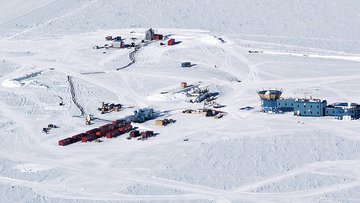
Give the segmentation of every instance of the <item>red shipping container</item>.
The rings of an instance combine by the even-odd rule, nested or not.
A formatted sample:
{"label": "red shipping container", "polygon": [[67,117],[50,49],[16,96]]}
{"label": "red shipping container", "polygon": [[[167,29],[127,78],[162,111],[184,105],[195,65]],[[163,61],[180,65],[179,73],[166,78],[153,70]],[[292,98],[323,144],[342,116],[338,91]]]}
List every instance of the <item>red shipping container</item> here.
{"label": "red shipping container", "polygon": [[90,142],[98,138],[97,137],[97,136],[93,134],[89,134],[91,135],[87,135],[83,137],[82,138],[82,142]]}
{"label": "red shipping container", "polygon": [[142,139],[145,139],[154,135],[153,132],[154,131],[144,131],[146,132],[142,132],[141,135]]}
{"label": "red shipping container", "polygon": [[87,134],[94,134],[99,131],[101,130],[97,128],[94,129],[92,129],[85,132]]}
{"label": "red shipping container", "polygon": [[154,34],[154,40],[162,40],[163,39],[163,35],[159,34]]}
{"label": "red shipping container", "polygon": [[128,132],[131,130],[132,130],[132,126],[131,125],[127,125],[129,126],[126,126],[125,131]]}
{"label": "red shipping container", "polygon": [[88,134],[82,133],[77,135],[72,136],[73,141],[76,142],[80,141],[83,139],[81,138],[85,136]]}
{"label": "red shipping container", "polygon": [[115,137],[119,135],[119,131],[117,130],[114,130],[106,132],[106,138],[110,138]]}
{"label": "red shipping container", "polygon": [[140,132],[137,130],[132,131],[130,133],[130,137],[134,138],[140,136]]}
{"label": "red shipping container", "polygon": [[168,40],[168,44],[167,42],[168,46],[171,46],[175,44],[175,39],[172,39]]}
{"label": "red shipping container", "polygon": [[86,137],[82,137],[82,142],[87,142],[88,138],[85,136]]}
{"label": "red shipping container", "polygon": [[122,119],[118,119],[120,120],[113,121],[112,124],[115,125],[119,125],[120,124],[121,125],[126,123],[126,120]]}
{"label": "red shipping container", "polygon": [[118,128],[118,132],[122,134],[125,133],[125,129],[124,126],[122,126]]}
{"label": "red shipping container", "polygon": [[106,133],[110,131],[109,129],[104,129],[106,130],[102,130],[95,133],[97,134],[94,134],[98,137],[102,137],[106,135]]}
{"label": "red shipping container", "polygon": [[99,129],[104,130],[106,129],[110,129],[114,127],[114,125],[112,124],[106,124],[104,125],[99,127]]}
{"label": "red shipping container", "polygon": [[73,143],[73,139],[71,138],[66,138],[62,140],[60,140],[58,144],[61,146],[65,146]]}
{"label": "red shipping container", "polygon": [[63,140],[59,140],[58,145],[60,146],[64,146],[64,141]]}

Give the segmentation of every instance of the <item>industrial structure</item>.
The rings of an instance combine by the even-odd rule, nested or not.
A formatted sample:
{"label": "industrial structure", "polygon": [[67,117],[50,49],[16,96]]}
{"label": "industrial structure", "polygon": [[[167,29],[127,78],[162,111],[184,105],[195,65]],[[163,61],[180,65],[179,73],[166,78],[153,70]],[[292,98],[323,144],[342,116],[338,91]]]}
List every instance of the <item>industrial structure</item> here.
{"label": "industrial structure", "polygon": [[144,109],[135,110],[133,115],[129,116],[126,117],[125,120],[137,123],[142,123],[149,120],[154,119],[158,117],[160,113],[159,112],[155,112],[154,109],[150,108],[142,108]]}
{"label": "industrial structure", "polygon": [[154,29],[151,28],[145,32],[145,39],[146,41],[159,40],[163,40],[164,36],[160,34],[155,34],[155,33]]}
{"label": "industrial structure", "polygon": [[311,99],[287,98],[281,98],[282,90],[277,90],[271,89],[267,90],[258,91],[258,94],[261,100],[261,111],[269,113],[274,113],[293,112],[297,116],[319,117],[326,116],[333,116],[337,119],[342,120],[351,120],[360,118],[360,105],[353,103],[336,103],[331,105],[327,105],[327,100],[316,99],[310,98]]}
{"label": "industrial structure", "polygon": [[331,105],[330,105],[326,108],[325,113],[326,116],[335,116],[335,118],[339,119],[348,120],[359,119],[360,117],[360,105],[355,103],[336,103]]}
{"label": "industrial structure", "polygon": [[116,36],[118,37],[113,38],[112,45],[113,48],[124,48],[124,43],[121,37],[120,36]]}
{"label": "industrial structure", "polygon": [[181,65],[181,67],[186,68],[187,67],[191,67],[192,66],[191,62],[182,62]]}

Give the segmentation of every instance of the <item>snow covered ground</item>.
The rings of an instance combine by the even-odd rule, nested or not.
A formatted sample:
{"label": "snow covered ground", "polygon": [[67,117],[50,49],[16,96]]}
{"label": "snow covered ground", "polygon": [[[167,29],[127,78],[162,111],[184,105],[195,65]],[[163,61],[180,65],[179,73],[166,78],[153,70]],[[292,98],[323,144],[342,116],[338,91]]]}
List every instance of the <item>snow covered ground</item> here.
{"label": "snow covered ground", "polygon": [[[0,128],[2,132],[0,139],[0,202],[285,202],[360,202],[360,150],[359,121],[343,122],[330,117],[316,118],[295,117],[291,114],[271,115],[260,113],[260,103],[256,91],[265,88],[283,88],[285,97],[302,97],[306,94],[333,102],[360,102],[359,43],[359,3],[348,1],[274,1],[270,4],[259,1],[196,1],[185,0],[181,2],[156,0],[123,2],[113,1],[4,1],[0,0]],[[127,140],[125,135],[99,143],[78,143],[63,147],[56,145],[59,140],[131,114],[135,109],[149,107],[166,113],[164,117],[177,119],[176,123],[163,127],[156,126],[153,120],[135,126],[143,130],[148,129],[160,134],[145,141]],[[174,94],[182,81],[195,85],[200,83],[219,93],[218,103],[226,105],[222,110],[228,114],[219,120],[198,115],[182,114],[182,110],[203,108],[203,104],[186,102],[183,94]],[[123,36],[129,44],[135,37],[138,44],[144,36],[145,27],[158,27],[157,32],[172,35],[180,44],[168,47],[155,42],[141,48],[135,55],[136,63],[124,69],[116,70],[130,63],[128,55],[133,49],[92,49],[93,46],[106,44],[104,37],[108,35]],[[78,102],[87,114],[92,114],[99,119],[91,126],[86,125],[71,97],[68,76],[71,77]],[[130,109],[101,115],[97,108],[104,102],[122,103]],[[46,135],[42,131],[50,122],[60,126]],[[189,61],[196,65],[190,68],[180,68],[180,62]],[[256,107],[250,111],[238,110],[245,106]],[[252,55],[249,50],[262,51]],[[160,92],[170,92],[166,97]],[[128,18],[133,12],[136,17]],[[61,99],[65,105],[59,106]]]}

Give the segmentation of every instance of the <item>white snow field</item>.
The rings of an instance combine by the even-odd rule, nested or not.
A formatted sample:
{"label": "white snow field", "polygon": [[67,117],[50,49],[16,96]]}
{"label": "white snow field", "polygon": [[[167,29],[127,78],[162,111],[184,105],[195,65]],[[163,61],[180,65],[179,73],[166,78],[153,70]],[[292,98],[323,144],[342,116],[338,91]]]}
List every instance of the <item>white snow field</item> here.
{"label": "white snow field", "polygon": [[[296,117],[289,113],[276,115],[260,113],[260,102],[256,91],[265,88],[283,88],[283,97],[302,97],[306,94],[314,97],[327,99],[328,103],[339,102],[360,102],[360,2],[348,0],[289,1],[183,0],[179,1],[145,0],[120,1],[110,0],[27,0],[0,0],[0,152],[0,202],[222,202],[262,203],[317,202],[323,203],[342,202],[360,202],[360,120],[340,121],[330,117],[312,118]],[[111,139],[102,138],[103,142],[77,143],[62,147],[58,146],[58,140],[74,135],[132,114],[135,109],[149,107],[165,113],[164,118],[176,118],[176,123],[163,127],[156,126],[154,120],[134,125],[141,130],[151,130],[160,134],[144,141],[126,139],[127,134]],[[226,106],[220,110],[228,112],[222,119],[214,119],[199,115],[183,114],[182,110],[203,108],[203,103],[187,103],[187,98],[179,89],[181,82],[205,85],[219,93],[218,102]],[[142,47],[135,55],[136,62],[127,68],[116,70],[130,63],[129,54],[134,49],[92,49],[96,45],[104,46],[106,35],[122,36],[128,44],[133,37],[139,43],[148,27],[155,27],[157,31],[182,42],[173,46],[161,46],[158,41]],[[85,126],[85,119],[71,98],[68,75],[73,82],[77,102],[83,107],[85,114],[92,114],[98,118],[91,126]],[[97,110],[102,102],[122,103],[128,108],[122,111],[102,114]],[[46,134],[41,129],[51,123],[60,126]],[[190,68],[180,68],[180,62],[189,61],[196,65]],[[245,106],[255,107],[251,110],[239,110]],[[248,50],[256,50],[260,53],[251,54]],[[59,106],[61,99],[65,105]]]}

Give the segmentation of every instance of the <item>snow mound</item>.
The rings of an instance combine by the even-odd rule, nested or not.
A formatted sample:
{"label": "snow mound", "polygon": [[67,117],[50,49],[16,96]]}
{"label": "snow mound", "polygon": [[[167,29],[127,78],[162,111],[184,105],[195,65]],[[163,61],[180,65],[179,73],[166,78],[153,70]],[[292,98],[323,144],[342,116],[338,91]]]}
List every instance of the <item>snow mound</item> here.
{"label": "snow mound", "polygon": [[207,36],[200,38],[200,40],[201,42],[206,44],[213,45],[220,44],[220,40],[216,38],[213,36]]}
{"label": "snow mound", "polygon": [[10,88],[14,88],[21,87],[23,84],[20,82],[15,80],[7,79],[2,82],[2,86]]}
{"label": "snow mound", "polygon": [[167,94],[169,93],[163,94],[157,94],[149,95],[147,98],[147,100],[152,101],[175,101],[186,100],[187,98],[186,93],[184,92],[179,92],[181,93]]}

